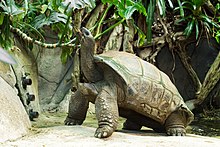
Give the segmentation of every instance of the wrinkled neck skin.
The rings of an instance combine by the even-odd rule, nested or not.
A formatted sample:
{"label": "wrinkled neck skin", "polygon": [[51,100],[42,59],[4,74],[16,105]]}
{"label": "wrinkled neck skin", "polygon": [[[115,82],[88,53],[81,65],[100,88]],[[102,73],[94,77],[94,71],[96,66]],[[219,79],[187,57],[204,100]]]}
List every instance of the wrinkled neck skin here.
{"label": "wrinkled neck skin", "polygon": [[85,81],[91,83],[96,82],[102,80],[102,75],[100,71],[101,71],[95,63],[94,60],[94,50],[95,46],[92,42],[91,44],[87,45],[82,44],[80,51],[81,69],[82,72],[84,76]]}

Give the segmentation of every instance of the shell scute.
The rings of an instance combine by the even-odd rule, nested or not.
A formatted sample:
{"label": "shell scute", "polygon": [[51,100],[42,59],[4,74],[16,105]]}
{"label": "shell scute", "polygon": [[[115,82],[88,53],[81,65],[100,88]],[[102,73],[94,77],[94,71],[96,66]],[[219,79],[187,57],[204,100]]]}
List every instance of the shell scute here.
{"label": "shell scute", "polygon": [[179,109],[183,109],[189,116],[187,124],[193,120],[193,115],[192,113],[185,104],[177,89],[166,74],[160,71],[158,68],[134,55],[128,53],[115,51],[110,51],[94,57],[97,64],[101,63],[107,65],[107,67],[113,69],[111,70],[117,74],[113,75],[119,75],[121,80],[116,82],[123,83],[123,89],[125,94],[124,105],[122,105],[127,107],[125,108],[130,108],[137,112],[149,117],[163,124],[168,116],[174,111]]}

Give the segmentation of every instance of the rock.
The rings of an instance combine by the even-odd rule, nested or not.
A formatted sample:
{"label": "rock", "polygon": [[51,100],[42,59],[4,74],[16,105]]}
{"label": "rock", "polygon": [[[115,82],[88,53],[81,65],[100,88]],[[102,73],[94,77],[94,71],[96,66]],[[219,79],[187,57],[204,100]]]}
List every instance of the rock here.
{"label": "rock", "polygon": [[88,127],[82,126],[55,126],[57,127],[45,128],[41,129],[38,134],[33,135],[24,137],[18,140],[13,141],[4,143],[3,146],[19,146],[23,147],[28,146],[77,146],[75,147],[82,146],[92,146],[96,147],[121,146],[131,147],[136,146],[140,147],[153,146],[176,146],[180,147],[193,146],[207,146],[218,147],[220,143],[220,139],[217,139],[209,137],[204,137],[196,135],[189,134],[185,137],[169,137],[164,134],[159,134],[154,132],[150,130],[145,130],[137,132],[133,131],[123,132],[115,132],[111,137],[104,139],[99,139],[94,137],[95,128]]}
{"label": "rock", "polygon": [[[25,42],[16,38],[15,41],[15,45],[12,52],[15,60],[16,60],[17,64],[13,65],[13,70],[16,76],[16,79],[17,87],[19,90],[19,95],[25,107],[27,112],[28,112],[31,110],[36,111],[40,113],[41,108],[40,110],[38,91],[38,73],[37,64],[33,55],[33,54],[28,47],[25,46]],[[34,101],[31,101],[30,104],[26,103],[28,93],[31,94],[33,94],[35,97]],[[30,79],[31,79],[32,82],[30,84],[25,87],[22,84],[22,79],[25,79],[23,78]]]}
{"label": "rock", "polygon": [[61,61],[60,56],[62,52],[61,48],[48,49],[44,48],[34,45],[34,54],[36,57],[38,65],[38,74],[39,92],[40,104],[42,108],[42,110],[50,111],[54,111],[58,110],[59,104],[64,100],[65,102],[65,98],[72,86],[72,79],[71,75],[73,67],[73,60],[71,59],[67,61],[64,65]]}
{"label": "rock", "polygon": [[21,102],[19,97],[17,95],[17,91],[10,86],[1,76],[0,78],[0,109],[1,107],[0,116],[0,143],[1,143],[8,140],[16,139],[25,135],[28,133],[28,129],[29,129],[31,125],[27,114]]}
{"label": "rock", "polygon": [[0,76],[12,87],[14,87],[16,83],[16,78],[13,71],[12,70],[10,65],[6,63],[2,62],[0,62]]}

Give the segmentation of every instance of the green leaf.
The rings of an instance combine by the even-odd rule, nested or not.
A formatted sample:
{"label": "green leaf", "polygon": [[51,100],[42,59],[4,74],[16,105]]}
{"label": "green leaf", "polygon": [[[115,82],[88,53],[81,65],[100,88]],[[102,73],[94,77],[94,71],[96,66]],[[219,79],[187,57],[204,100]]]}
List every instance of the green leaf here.
{"label": "green leaf", "polygon": [[199,33],[199,25],[197,20],[195,20],[195,24],[196,32],[196,41],[198,39]]}
{"label": "green leaf", "polygon": [[37,36],[35,38],[39,37],[40,39],[38,40],[42,40],[44,43],[45,40],[43,36],[40,32],[41,31],[37,31],[39,30],[35,28],[29,24],[25,22],[19,22],[18,25],[20,25],[25,31],[25,29],[29,31],[33,31],[33,34],[34,32]]}
{"label": "green leaf", "polygon": [[41,6],[41,13],[45,13],[48,7],[49,6],[45,4]]}
{"label": "green leaf", "polygon": [[4,24],[3,23],[5,14],[4,13],[0,13],[0,25]]}
{"label": "green leaf", "polygon": [[186,28],[183,33],[185,35],[187,36],[185,37],[189,37],[191,35],[194,25],[195,20],[193,19],[189,22],[188,23]]}
{"label": "green leaf", "polygon": [[134,26],[138,33],[138,45],[141,46],[144,44],[146,36],[142,30],[137,26],[134,24]]}
{"label": "green leaf", "polygon": [[220,43],[220,31],[217,31],[215,38],[218,43]]}
{"label": "green leaf", "polygon": [[25,14],[26,15],[28,11],[28,6],[29,8],[28,4],[28,0],[24,0],[24,4]]}
{"label": "green leaf", "polygon": [[134,6],[129,6],[128,8],[127,6],[126,12],[125,10],[124,17],[127,19],[129,19],[132,15],[134,12],[135,11],[138,9]]}
{"label": "green leaf", "polygon": [[203,0],[192,0],[193,3],[197,8],[202,6],[203,5],[205,1]]}
{"label": "green leaf", "polygon": [[159,9],[159,11],[161,16],[165,16],[166,6],[165,5],[165,1],[163,0],[158,0],[158,4],[157,2]]}
{"label": "green leaf", "polygon": [[62,4],[61,5],[62,0],[50,0],[49,6],[50,5],[52,10],[56,10],[57,11]]}
{"label": "green leaf", "polygon": [[61,61],[63,64],[67,62],[68,57],[70,57],[72,53],[72,49],[68,48],[62,48],[62,52],[60,57],[61,59]]}
{"label": "green leaf", "polygon": [[151,43],[152,39],[152,27],[154,16],[154,12],[156,4],[156,1],[154,0],[150,0],[150,2],[148,6],[147,13],[148,14],[146,18],[147,26],[147,36],[146,34],[147,38],[147,42],[150,43]]}
{"label": "green leaf", "polygon": [[220,3],[216,4],[216,9],[219,10],[220,8]]}
{"label": "green leaf", "polygon": [[70,8],[77,9],[81,9],[87,7],[89,7],[93,9],[96,5],[95,4],[95,0],[64,0],[63,4],[66,5],[68,5],[70,2]]}
{"label": "green leaf", "polygon": [[180,12],[180,16],[183,17],[184,17],[184,11],[180,0],[177,0],[179,6]]}
{"label": "green leaf", "polygon": [[196,9],[196,6],[192,3],[194,2],[188,1],[183,1],[182,4],[183,9],[187,9],[192,11]]}
{"label": "green leaf", "polygon": [[142,4],[140,3],[135,3],[134,5],[130,6],[127,7],[124,13],[124,17],[127,19],[129,19],[132,15],[134,12],[135,11],[139,11],[140,13],[144,13],[142,14],[146,16],[147,15],[146,10]]}
{"label": "green leaf", "polygon": [[39,28],[40,28],[45,25],[50,25],[56,23],[61,22],[65,24],[67,20],[67,16],[64,14],[53,11],[53,12],[50,13],[48,17],[44,14],[42,14],[36,17],[35,18],[31,24],[33,26],[38,29]]}
{"label": "green leaf", "polygon": [[173,4],[171,0],[168,0],[169,5],[172,9],[173,8]]}
{"label": "green leaf", "polygon": [[177,25],[181,25],[179,23],[186,21],[189,19],[192,19],[192,16],[188,16],[183,18],[182,18],[175,21],[174,24]]}
{"label": "green leaf", "polygon": [[14,0],[6,1],[6,2],[3,0],[0,2],[0,6],[3,10],[3,14],[4,12],[5,14],[13,16],[18,15],[24,12],[24,11],[19,9],[15,4]]}
{"label": "green leaf", "polygon": [[62,52],[60,57],[61,59],[61,61],[63,64],[67,62],[68,54],[64,52]]}
{"label": "green leaf", "polygon": [[207,16],[202,14],[202,15],[199,16],[205,21],[211,24],[217,28],[220,28],[220,27],[217,23],[212,20]]}

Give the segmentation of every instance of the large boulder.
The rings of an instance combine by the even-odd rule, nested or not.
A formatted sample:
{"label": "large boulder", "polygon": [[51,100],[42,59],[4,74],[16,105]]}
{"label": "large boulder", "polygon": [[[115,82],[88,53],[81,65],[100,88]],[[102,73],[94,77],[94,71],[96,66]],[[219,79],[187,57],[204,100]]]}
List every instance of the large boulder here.
{"label": "large boulder", "polygon": [[17,95],[17,91],[14,89],[0,76],[0,109],[1,107],[0,116],[0,142],[3,142],[9,140],[13,140],[17,138],[21,137],[28,133],[28,131],[31,126],[31,124],[28,116],[21,102],[19,97]]}

